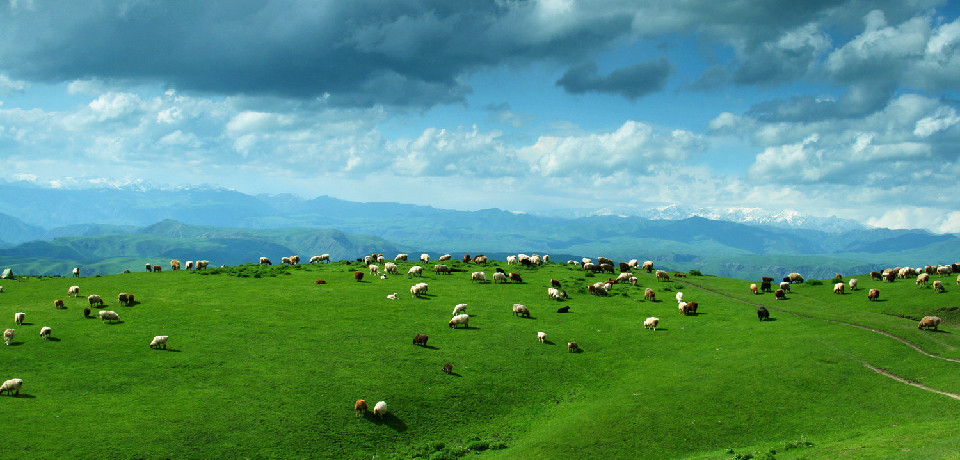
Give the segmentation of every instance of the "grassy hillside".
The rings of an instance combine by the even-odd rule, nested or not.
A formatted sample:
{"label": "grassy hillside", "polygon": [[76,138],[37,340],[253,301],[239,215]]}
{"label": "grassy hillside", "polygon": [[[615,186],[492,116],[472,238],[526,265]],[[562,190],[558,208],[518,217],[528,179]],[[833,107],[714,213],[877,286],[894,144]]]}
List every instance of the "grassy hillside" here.
{"label": "grassy hillside", "polygon": [[[960,360],[959,288],[951,280],[944,294],[903,281],[883,284],[860,275],[860,291],[832,295],[831,283],[794,285],[786,301],[749,293],[743,280],[701,275],[657,283],[652,274],[638,273],[638,286],[615,285],[607,298],[585,294],[585,284],[604,279],[557,263],[530,271],[493,263],[481,268],[491,280],[496,265],[523,274],[524,284],[471,283],[472,264],[449,276],[425,272],[430,294],[417,300],[408,293],[414,281],[403,275],[353,281],[355,265],[337,263],[320,266],[240,266],[196,272],[137,273],[79,278],[43,277],[1,282],[0,323],[17,329],[14,344],[0,347],[0,379],[23,378],[21,397],[0,396],[7,422],[26,435],[5,437],[4,457],[119,457],[448,458],[478,454],[486,458],[731,458],[749,455],[770,458],[946,457],[957,454],[960,400],[914,387],[873,371],[868,365],[943,392],[960,393],[959,363],[928,356],[878,331],[895,335],[936,356]],[[102,295],[123,321],[109,325],[81,316],[87,293]],[[383,419],[355,416],[351,405],[359,398],[387,402],[391,412]],[[674,295],[679,290],[701,305],[698,316],[679,316]],[[457,303],[468,303],[469,329],[449,329],[447,323]],[[947,319],[938,332],[917,330],[914,318],[935,313]],[[561,281],[571,298],[560,303],[545,296],[551,278]],[[116,303],[117,292],[133,292],[140,303],[124,308]],[[167,351],[147,348],[153,335],[170,335]],[[755,303],[768,305],[775,321],[758,322]],[[529,306],[531,319],[510,314],[514,302]],[[662,319],[656,332],[641,327],[647,315]],[[41,326],[52,326],[54,340],[44,342],[37,336]],[[417,332],[430,335],[427,348],[410,343]],[[881,302],[867,302],[868,287],[881,288]],[[26,312],[27,323],[16,327],[11,318],[16,311]],[[655,288],[658,301],[642,301],[645,287]],[[71,284],[81,286],[81,299],[65,297]],[[578,341],[583,353],[567,353],[566,342]],[[54,309],[55,298],[66,299],[67,310]],[[439,370],[444,363],[454,364],[451,376]],[[547,332],[547,344],[536,341],[537,331]],[[559,306],[570,306],[570,314],[555,313]],[[402,274],[414,263],[401,263]]]}

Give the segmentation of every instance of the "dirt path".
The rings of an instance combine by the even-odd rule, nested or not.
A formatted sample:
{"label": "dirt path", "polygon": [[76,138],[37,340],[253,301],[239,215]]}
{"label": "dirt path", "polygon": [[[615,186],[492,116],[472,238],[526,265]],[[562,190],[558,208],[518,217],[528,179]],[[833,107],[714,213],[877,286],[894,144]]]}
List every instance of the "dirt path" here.
{"label": "dirt path", "polygon": [[960,395],[939,390],[914,382],[891,373],[883,369],[877,368],[865,362],[862,362],[863,366],[867,367],[875,372],[900,382],[906,384],[928,391],[947,396],[960,401]]}

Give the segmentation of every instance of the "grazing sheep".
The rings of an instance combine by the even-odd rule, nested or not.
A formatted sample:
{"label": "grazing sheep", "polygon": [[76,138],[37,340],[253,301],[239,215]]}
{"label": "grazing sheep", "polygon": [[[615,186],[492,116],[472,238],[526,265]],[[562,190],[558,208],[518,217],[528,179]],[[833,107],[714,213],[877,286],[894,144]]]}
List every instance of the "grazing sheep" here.
{"label": "grazing sheep", "polygon": [[331,262],[331,258],[330,254],[326,253],[319,255],[319,258],[320,256],[319,262],[324,262],[329,263]]}
{"label": "grazing sheep", "polygon": [[471,281],[475,281],[486,282],[486,277],[484,272],[473,272],[471,275]]}
{"label": "grazing sheep", "polygon": [[833,293],[838,294],[844,294],[845,286],[846,286],[844,283],[840,282],[835,284],[833,291]]}
{"label": "grazing sheep", "polygon": [[626,272],[628,272],[631,268],[629,264],[625,262],[619,262],[618,267],[618,268],[621,273]]}
{"label": "grazing sheep", "polygon": [[384,266],[384,271],[387,273],[394,274],[398,274],[398,266],[394,263],[390,262],[386,262]]}
{"label": "grazing sheep", "polygon": [[878,300],[879,298],[879,289],[877,289],[873,288],[869,290],[868,295],[868,300],[873,301]]}
{"label": "grazing sheep", "polygon": [[421,262],[426,263],[428,263],[430,259],[430,256],[427,254],[421,254],[420,258]]}
{"label": "grazing sheep", "polygon": [[421,276],[422,278],[423,267],[421,266],[412,266],[408,271],[408,277],[413,276]]}
{"label": "grazing sheep", "polygon": [[655,331],[657,326],[659,322],[659,318],[655,317],[650,317],[646,318],[643,324],[645,329],[651,329]]}
{"label": "grazing sheep", "polygon": [[178,259],[174,259],[169,262],[170,264],[171,270],[180,270],[181,268],[181,263]]}
{"label": "grazing sheep", "polygon": [[168,341],[168,336],[162,335],[164,336],[155,336],[149,344],[150,348],[165,349]]}
{"label": "grazing sheep", "polygon": [[260,257],[259,260],[259,264],[273,265],[269,258],[265,257]]}
{"label": "grazing sheep", "polygon": [[538,332],[537,335],[538,340],[540,343],[544,343],[546,338],[546,333],[544,332]]}
{"label": "grazing sheep", "polygon": [[598,266],[592,263],[588,262],[584,263],[582,267],[584,271],[597,271],[599,270]]}
{"label": "grazing sheep", "polygon": [[79,286],[73,285],[75,286],[71,286],[68,290],[68,296],[78,297],[79,293],[79,289],[80,290]]}
{"label": "grazing sheep", "polygon": [[427,344],[428,338],[427,334],[417,333],[413,340],[413,344],[417,345],[426,346]]}
{"label": "grazing sheep", "polygon": [[400,261],[408,261],[409,255],[405,253],[398,253],[394,260],[399,262]]}
{"label": "grazing sheep", "polygon": [[439,261],[448,261],[452,259],[452,255],[450,254],[445,254],[441,256],[440,256],[438,260]]}
{"label": "grazing sheep", "polygon": [[119,293],[118,296],[118,303],[121,305],[127,305],[129,302],[129,298],[127,293]]}
{"label": "grazing sheep", "polygon": [[622,272],[616,279],[616,280],[619,284],[619,282],[628,281],[629,279],[634,277],[632,273],[630,272]]}
{"label": "grazing sheep", "polygon": [[781,289],[788,292],[791,291],[790,283],[787,281],[783,281],[785,282],[781,282],[779,286],[780,288]]}
{"label": "grazing sheep", "polygon": [[646,288],[645,291],[644,295],[644,299],[647,300],[655,301],[655,294],[654,290],[650,288]]}
{"label": "grazing sheep", "polygon": [[679,302],[678,305],[678,309],[680,314],[682,315],[686,315],[688,310],[688,307],[686,302]]}
{"label": "grazing sheep", "polygon": [[61,299],[56,299],[54,303],[56,309],[61,309],[65,308],[64,301]]}
{"label": "grazing sheep", "polygon": [[677,302],[682,302],[683,297],[683,293],[679,291],[678,291],[675,296]]}
{"label": "grazing sheep", "polygon": [[5,345],[10,345],[10,344],[13,340],[15,336],[15,329],[11,329],[7,328],[9,329],[5,329],[3,336]]}
{"label": "grazing sheep", "polygon": [[427,292],[427,283],[420,283],[413,285],[410,289],[411,295],[415,297],[420,297]]}
{"label": "grazing sheep", "polygon": [[379,266],[375,264],[371,264],[367,266],[369,270],[371,275],[379,275],[380,273]]}
{"label": "grazing sheep", "polygon": [[119,315],[114,311],[102,310],[99,312],[99,316],[102,322],[106,321],[119,322],[120,320]]}
{"label": "grazing sheep", "polygon": [[355,280],[358,282],[361,282],[364,276],[364,273],[361,271],[355,271],[353,275]]}
{"label": "grazing sheep", "polygon": [[882,279],[882,274],[879,272],[878,272],[875,271],[870,273],[871,279],[873,281],[878,281]]}
{"label": "grazing sheep", "polygon": [[93,294],[88,296],[88,301],[90,305],[91,306],[96,305],[95,304],[102,307],[103,306],[103,302],[102,298],[98,295]]}
{"label": "grazing sheep", "polygon": [[661,270],[657,270],[656,273],[656,281],[668,281],[670,280],[669,276],[666,271]]}
{"label": "grazing sheep", "polygon": [[158,273],[162,271],[162,267],[159,265],[154,265],[153,267],[153,271],[154,273]]}
{"label": "grazing sheep", "polygon": [[894,282],[896,278],[896,274],[891,271],[887,270],[885,270],[882,274],[882,280],[886,282]]}
{"label": "grazing sheep", "polygon": [[598,257],[597,263],[601,265],[605,264],[612,265],[613,265],[613,261],[611,259],[604,257]]}
{"label": "grazing sheep", "polygon": [[496,272],[493,277],[495,285],[497,283],[506,283],[508,279],[506,274],[502,272]]}
{"label": "grazing sheep", "polygon": [[769,320],[769,312],[765,307],[761,306],[757,308],[757,315],[760,321]]}
{"label": "grazing sheep", "polygon": [[772,292],[772,285],[771,287],[772,282],[770,281],[762,281],[761,284],[760,288],[761,292]]}
{"label": "grazing sheep", "polygon": [[851,278],[848,283],[850,288],[851,292],[857,290],[858,280],[854,278]]}
{"label": "grazing sheep", "polygon": [[19,395],[19,391],[22,386],[22,379],[11,379],[3,382],[0,386],[0,396],[5,392],[9,395]]}
{"label": "grazing sheep", "polygon": [[190,270],[194,268],[194,262],[192,261],[186,261],[185,265],[185,269],[188,270]]}
{"label": "grazing sheep", "polygon": [[52,330],[49,326],[45,326],[40,329],[40,331],[39,336],[44,340],[48,340],[52,332]]}
{"label": "grazing sheep", "polygon": [[80,271],[79,267],[76,267],[72,269],[72,276],[75,277],[79,277],[80,275]]}
{"label": "grazing sheep", "polygon": [[442,371],[447,374],[452,374],[452,368],[453,368],[452,364],[448,363],[447,363],[442,367]]}
{"label": "grazing sheep", "polygon": [[209,260],[197,260],[195,264],[195,268],[198,270],[207,268],[209,264]]}
{"label": "grazing sheep", "polygon": [[920,285],[926,285],[929,280],[929,276],[927,273],[923,273],[919,275],[918,275],[917,279],[915,283],[915,284]]}
{"label": "grazing sheep", "polygon": [[519,304],[514,304],[512,308],[513,314],[517,316],[529,318],[530,314],[529,309],[525,305]]}
{"label": "grazing sheep", "polygon": [[790,284],[791,283],[802,283],[804,282],[804,278],[798,273],[790,273],[788,276]]}
{"label": "grazing sheep", "polygon": [[91,311],[89,307],[85,307],[83,311],[83,314],[85,318],[90,316]]}
{"label": "grazing sheep", "polygon": [[949,275],[952,271],[952,270],[951,266],[945,265],[941,265],[937,267],[937,274],[942,277],[942,276]]}
{"label": "grazing sheep", "polygon": [[782,300],[786,299],[785,295],[785,291],[783,289],[779,289],[774,293],[775,295],[776,300]]}
{"label": "grazing sheep", "polygon": [[636,286],[638,279],[636,276],[630,276],[627,281],[633,286]]}
{"label": "grazing sheep", "polygon": [[941,321],[940,317],[932,316],[924,316],[921,320],[918,325],[918,329],[926,329],[931,327],[935,330],[938,330],[938,327]]}
{"label": "grazing sheep", "polygon": [[292,264],[290,257],[282,257],[281,260],[281,264]]}
{"label": "grazing sheep", "polygon": [[519,273],[511,272],[508,276],[509,280],[514,283],[523,283],[522,277]]}
{"label": "grazing sheep", "polygon": [[447,275],[451,274],[451,270],[450,269],[447,265],[443,264],[439,264],[435,265],[435,274],[447,274]]}
{"label": "grazing sheep", "polygon": [[290,260],[291,264],[295,265],[299,265],[301,259],[299,255],[292,255],[294,256],[290,256]]}
{"label": "grazing sheep", "polygon": [[356,416],[358,417],[366,413],[368,409],[368,407],[366,401],[362,399],[355,401],[355,408]]}
{"label": "grazing sheep", "polygon": [[148,263],[144,265],[147,272],[152,272],[153,265],[152,265]]}
{"label": "grazing sheep", "polygon": [[479,255],[473,258],[473,260],[475,264],[486,264],[488,260],[488,257],[484,255]]}
{"label": "grazing sheep", "polygon": [[448,322],[448,326],[452,328],[457,328],[457,326],[463,324],[464,328],[468,328],[469,316],[468,314],[460,314],[455,316]]}
{"label": "grazing sheep", "polygon": [[938,293],[945,292],[945,289],[943,283],[939,280],[935,280],[933,284],[934,291]]}
{"label": "grazing sheep", "polygon": [[957,284],[960,285],[960,275],[958,275],[957,280]]}
{"label": "grazing sheep", "polygon": [[387,405],[384,401],[380,401],[376,403],[376,404],[373,410],[375,416],[381,419],[386,415],[387,411]]}
{"label": "grazing sheep", "polygon": [[757,284],[750,284],[749,288],[752,293],[756,295],[760,293],[759,292]]}
{"label": "grazing sheep", "polygon": [[568,342],[568,352],[575,352],[579,351],[579,347],[577,343],[575,342]]}
{"label": "grazing sheep", "polygon": [[453,317],[464,312],[466,311],[467,305],[468,304],[457,304],[454,309],[452,313]]}
{"label": "grazing sheep", "polygon": [[321,261],[320,256],[315,256],[317,255],[313,256],[309,259],[309,263],[318,263]]}
{"label": "grazing sheep", "polygon": [[614,266],[611,264],[600,264],[600,271],[606,273],[615,273]]}
{"label": "grazing sheep", "polygon": [[569,306],[565,306],[560,308],[557,310],[557,313],[568,313],[570,308]]}
{"label": "grazing sheep", "polygon": [[687,302],[687,312],[688,314],[697,315],[698,306],[698,302]]}
{"label": "grazing sheep", "polygon": [[648,274],[649,273],[653,271],[654,265],[652,261],[645,261],[642,265],[642,269],[646,270]]}
{"label": "grazing sheep", "polygon": [[23,312],[16,312],[15,315],[15,323],[18,325],[22,325],[25,319],[25,313]]}

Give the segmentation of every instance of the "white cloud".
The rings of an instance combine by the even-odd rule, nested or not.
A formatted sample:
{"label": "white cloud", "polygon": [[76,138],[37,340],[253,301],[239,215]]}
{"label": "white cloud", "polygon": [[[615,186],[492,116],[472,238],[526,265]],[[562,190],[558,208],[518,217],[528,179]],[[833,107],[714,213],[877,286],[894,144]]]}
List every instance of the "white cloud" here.
{"label": "white cloud", "polygon": [[867,220],[868,225],[885,228],[900,229],[910,229],[923,228],[938,233],[960,233],[960,211],[940,208],[922,207],[915,207],[911,206],[892,209],[885,212],[880,216],[871,218]]}

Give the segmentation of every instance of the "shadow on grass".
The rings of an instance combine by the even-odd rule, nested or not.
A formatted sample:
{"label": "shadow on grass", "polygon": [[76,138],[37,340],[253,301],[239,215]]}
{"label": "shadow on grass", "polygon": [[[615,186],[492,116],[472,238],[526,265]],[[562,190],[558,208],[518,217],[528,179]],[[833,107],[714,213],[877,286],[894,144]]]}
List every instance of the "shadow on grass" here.
{"label": "shadow on grass", "polygon": [[9,343],[9,346],[19,346],[24,344],[26,342],[18,341],[13,341]]}
{"label": "shadow on grass", "polygon": [[555,343],[547,339],[543,339],[545,340],[541,343],[548,345],[555,345]]}
{"label": "shadow on grass", "polygon": [[765,319],[760,322],[766,322],[777,321],[777,318],[773,317],[769,317]]}
{"label": "shadow on grass", "polygon": [[431,345],[421,345],[422,349],[423,348],[434,350],[438,350],[439,348],[435,346]]}
{"label": "shadow on grass", "polygon": [[48,336],[47,341],[58,342],[62,341],[61,340],[60,338],[54,337],[49,337]]}
{"label": "shadow on grass", "polygon": [[24,322],[18,325],[25,326],[31,326],[35,324],[33,323],[28,322]]}
{"label": "shadow on grass", "polygon": [[936,329],[931,332],[940,333],[950,334],[951,333],[945,330]]}
{"label": "shadow on grass", "polygon": [[363,417],[367,420],[379,425],[385,425],[399,432],[403,432],[407,430],[407,425],[399,418],[391,412],[384,414],[382,418],[375,416],[372,411],[367,411]]}
{"label": "shadow on grass", "polygon": [[[22,398],[35,399],[36,397],[37,396],[21,392],[19,395],[11,395],[11,397],[18,398]],[[7,394],[2,395],[5,397],[6,395]]]}

